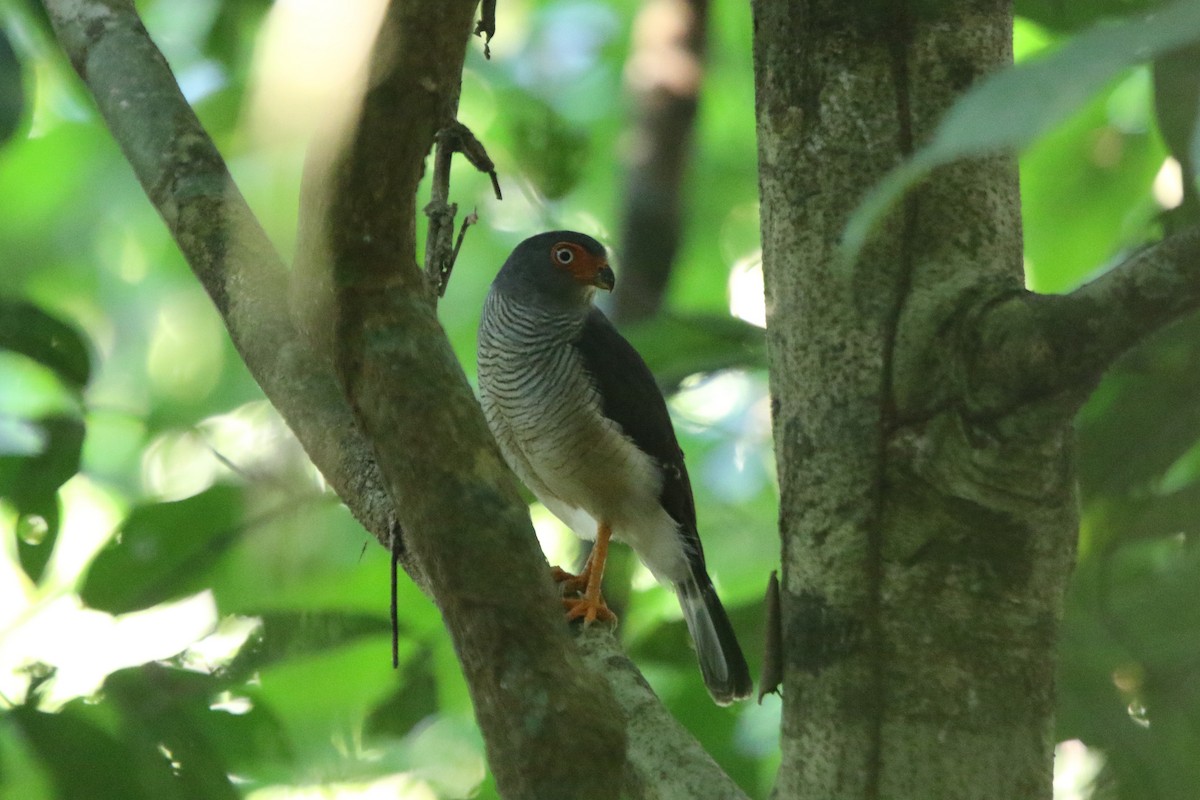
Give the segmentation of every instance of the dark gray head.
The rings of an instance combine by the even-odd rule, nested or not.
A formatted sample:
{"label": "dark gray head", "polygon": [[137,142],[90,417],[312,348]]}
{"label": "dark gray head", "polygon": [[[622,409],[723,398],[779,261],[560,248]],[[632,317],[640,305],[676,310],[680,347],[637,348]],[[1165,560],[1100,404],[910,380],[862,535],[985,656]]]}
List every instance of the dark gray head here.
{"label": "dark gray head", "polygon": [[616,282],[608,263],[606,248],[591,237],[574,231],[550,231],[526,239],[516,247],[503,266],[493,283],[493,290],[518,298],[537,301],[556,306],[589,305],[596,288],[611,290]]}

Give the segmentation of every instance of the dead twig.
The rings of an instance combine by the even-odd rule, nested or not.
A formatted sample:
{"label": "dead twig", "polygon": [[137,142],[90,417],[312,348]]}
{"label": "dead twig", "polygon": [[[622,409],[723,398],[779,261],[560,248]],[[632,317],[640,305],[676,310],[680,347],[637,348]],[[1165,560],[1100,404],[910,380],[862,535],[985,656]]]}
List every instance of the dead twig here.
{"label": "dead twig", "polygon": [[482,0],[480,11],[481,17],[475,27],[474,35],[485,37],[484,50],[485,58],[490,60],[490,42],[495,34],[496,26],[496,19],[495,19],[497,0]]}
{"label": "dead twig", "polygon": [[431,191],[431,199],[423,211],[430,220],[426,240],[425,275],[436,298],[443,297],[467,228],[478,219],[474,212],[468,216],[460,230],[457,241],[452,245],[453,227],[458,205],[449,202],[450,172],[454,153],[462,153],[474,167],[490,176],[497,200],[502,197],[494,162],[489,157],[483,145],[466,126],[455,120],[437,133]]}

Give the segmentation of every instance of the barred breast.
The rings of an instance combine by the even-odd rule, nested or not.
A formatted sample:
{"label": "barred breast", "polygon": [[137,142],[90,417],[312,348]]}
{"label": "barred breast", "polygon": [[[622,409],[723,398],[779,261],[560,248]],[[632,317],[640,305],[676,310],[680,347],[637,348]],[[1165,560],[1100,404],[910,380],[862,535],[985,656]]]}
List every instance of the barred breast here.
{"label": "barred breast", "polygon": [[653,571],[677,572],[677,546],[656,559],[653,545],[639,541],[641,531],[651,535],[667,525],[673,534],[674,526],[657,501],[662,480],[656,464],[633,444],[616,423],[604,416],[598,392],[572,342],[583,326],[583,315],[557,314],[519,302],[493,289],[486,300],[480,328],[477,357],[481,401],[489,425],[509,465],[544,505],[584,538],[595,538],[595,520],[603,519],[612,524],[615,536],[636,547]]}

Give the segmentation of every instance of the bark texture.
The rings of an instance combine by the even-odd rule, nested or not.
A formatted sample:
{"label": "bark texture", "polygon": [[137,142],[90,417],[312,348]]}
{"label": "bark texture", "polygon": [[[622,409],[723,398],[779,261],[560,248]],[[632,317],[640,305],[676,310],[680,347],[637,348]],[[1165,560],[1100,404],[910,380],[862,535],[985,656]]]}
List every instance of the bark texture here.
{"label": "bark texture", "polygon": [[974,414],[979,350],[996,304],[1021,294],[1021,237],[1016,165],[1009,157],[978,160],[939,170],[882,224],[856,264],[842,264],[838,247],[846,219],[869,187],[929,136],[942,114],[971,83],[1011,62],[1011,7],[1002,0],[920,3],[755,0],[754,17],[762,224],[775,433],[782,495],[784,687],[783,756],[778,798],[1048,798],[1051,792],[1055,639],[1077,528],[1070,419],[1078,394],[1029,397],[998,414]]}

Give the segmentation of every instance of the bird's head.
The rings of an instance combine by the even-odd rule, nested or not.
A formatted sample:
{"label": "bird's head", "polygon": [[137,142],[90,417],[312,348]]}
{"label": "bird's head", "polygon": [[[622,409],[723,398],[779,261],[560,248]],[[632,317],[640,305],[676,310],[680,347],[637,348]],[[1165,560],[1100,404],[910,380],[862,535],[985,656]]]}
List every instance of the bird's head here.
{"label": "bird's head", "polygon": [[615,277],[609,264],[605,247],[590,236],[572,231],[551,231],[528,238],[516,247],[498,274],[494,286],[502,291],[515,292],[526,297],[534,297],[557,304],[588,305],[597,288],[611,290],[615,283]]}

